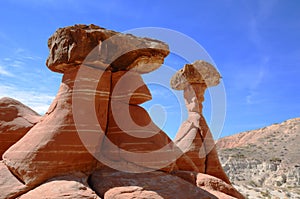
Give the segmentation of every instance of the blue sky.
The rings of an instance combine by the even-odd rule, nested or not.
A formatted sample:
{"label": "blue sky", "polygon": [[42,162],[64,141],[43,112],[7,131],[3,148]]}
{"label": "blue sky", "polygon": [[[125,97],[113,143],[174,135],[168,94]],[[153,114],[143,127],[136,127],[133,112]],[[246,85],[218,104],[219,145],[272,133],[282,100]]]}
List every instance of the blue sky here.
{"label": "blue sky", "polygon": [[[53,99],[59,87],[61,75],[49,71],[45,65],[45,61],[48,55],[47,40],[57,28],[81,23],[86,24],[93,23],[106,28],[118,31],[126,31],[130,29],[144,27],[158,27],[171,29],[182,33],[190,37],[202,45],[212,58],[222,76],[226,94],[226,117],[221,137],[244,131],[254,129],[300,116],[300,45],[300,2],[295,0],[286,1],[282,0],[252,0],[188,1],[163,1],[155,0],[125,1],[67,0],[63,1],[53,0],[26,0],[22,1],[12,0],[8,2],[1,2],[0,11],[1,24],[0,31],[0,97],[9,96],[16,98],[41,113],[45,111]],[[173,137],[181,121],[178,117],[181,113],[173,94],[167,94],[167,89],[151,86],[154,102],[144,105],[152,114],[156,122],[162,124],[166,117],[162,110],[166,109],[167,119],[164,128],[169,135]],[[166,64],[177,71],[186,61],[171,55],[166,60]],[[205,116],[210,120],[210,106],[209,93],[206,93]],[[166,78],[162,73],[157,78]]]}

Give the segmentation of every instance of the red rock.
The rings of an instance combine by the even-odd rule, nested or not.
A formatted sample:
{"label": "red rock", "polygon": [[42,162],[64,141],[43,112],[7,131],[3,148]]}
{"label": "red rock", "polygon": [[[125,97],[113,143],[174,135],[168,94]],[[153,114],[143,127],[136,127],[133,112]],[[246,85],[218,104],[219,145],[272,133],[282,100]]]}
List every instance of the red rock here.
{"label": "red rock", "polygon": [[204,133],[205,140],[205,146],[206,150],[208,153],[206,157],[206,169],[205,173],[216,177],[224,181],[229,184],[231,184],[228,177],[224,171],[220,162],[216,148],[216,146],[214,142],[213,137],[205,120],[204,117],[201,117],[200,121],[200,125],[203,131],[206,135]]}
{"label": "red rock", "polygon": [[[203,61],[196,61],[195,63],[186,65],[173,76],[171,80],[171,87],[177,90],[184,90],[185,103],[188,111],[188,119],[183,123],[178,132],[174,141],[177,146],[183,151],[186,157],[184,161],[179,159],[176,163],[178,169],[205,173],[219,178],[230,184],[230,182],[221,165],[218,156],[213,138],[208,126],[202,114],[202,103],[204,100],[204,92],[208,86],[214,86],[219,83],[220,75],[212,65]],[[190,161],[194,164],[185,164]]]}
{"label": "red rock", "polygon": [[[133,163],[146,168],[150,168],[155,170],[164,168],[173,162],[176,158],[174,154],[172,154],[173,147],[173,143],[169,137],[153,123],[147,112],[141,106],[132,105],[116,102],[112,102],[112,111],[109,112],[109,120],[108,128],[102,150],[103,154],[113,160],[118,162],[114,163],[117,164],[124,161]],[[117,147],[112,148],[112,144]],[[121,167],[117,169],[123,170]],[[129,170],[133,172],[135,171]]]}
{"label": "red rock", "polygon": [[124,70],[133,70],[142,73],[146,73],[155,70],[162,64],[164,59],[169,53],[168,46],[164,43],[157,40],[146,38],[141,38],[128,34],[124,34],[109,30],[93,25],[76,25],[58,29],[49,39],[48,46],[50,50],[50,54],[47,60],[47,65],[52,71],[64,73],[67,69],[76,67],[83,63],[90,66],[104,68],[108,67],[111,71]]}
{"label": "red rock", "polygon": [[[50,54],[47,61],[47,65],[52,71],[64,73],[63,79],[58,94],[45,115],[27,134],[5,152],[3,156],[4,165],[0,164],[0,191],[4,198],[17,197],[23,194],[20,198],[99,198],[92,189],[100,196],[106,198],[209,198],[243,198],[231,185],[220,164],[209,129],[202,114],[202,107],[203,95],[206,87],[217,84],[220,77],[215,69],[210,69],[211,65],[203,62],[197,62],[178,73],[173,83],[175,89],[183,89],[189,116],[188,120],[184,122],[176,139],[177,147],[166,134],[153,123],[149,115],[139,104],[151,100],[151,94],[141,78],[140,73],[145,73],[156,69],[163,63],[163,59],[169,53],[168,46],[162,42],[146,38],[139,38],[132,35],[119,34],[96,26],[75,25],[58,30],[49,40]],[[90,173],[89,182],[91,189],[87,183],[87,177]],[[198,172],[209,174],[218,178],[203,174]],[[119,170],[108,169],[108,166]],[[168,171],[169,173],[154,170]]]}
{"label": "red rock", "polygon": [[[194,126],[192,122],[188,121],[185,121],[181,126],[175,139],[175,144],[182,150],[186,157],[186,158],[177,159],[176,164],[179,170],[192,171],[198,172],[205,173],[206,167],[206,155],[205,146],[203,145],[203,141],[200,133],[197,127]],[[193,163],[188,163],[188,162],[192,162]]]}
{"label": "red rock", "polygon": [[36,198],[45,199],[56,199],[60,198],[67,199],[100,199],[100,198],[94,191],[90,189],[86,181],[87,181],[87,177],[81,176],[83,177],[73,176],[59,176],[61,177],[54,178],[49,180],[43,184],[19,197],[19,199],[32,199]]}
{"label": "red rock", "polygon": [[218,198],[222,198],[226,197],[222,194],[224,194],[240,199],[244,199],[244,196],[237,191],[232,185],[228,184],[220,179],[212,176],[200,173],[198,173],[197,176],[196,182],[197,186],[213,194],[220,193],[224,193],[218,195],[223,196]]}
{"label": "red rock", "polygon": [[[3,156],[4,162],[15,175],[25,183],[29,185],[33,185],[41,183],[46,180],[55,176],[78,171],[89,171],[95,168],[97,161],[86,148],[94,148],[100,140],[93,139],[94,135],[98,135],[99,124],[98,123],[84,127],[86,135],[92,137],[88,143],[83,144],[80,138],[75,125],[73,113],[76,112],[77,116],[83,120],[90,120],[90,108],[94,111],[96,107],[101,127],[106,125],[106,117],[100,117],[107,115],[107,111],[109,95],[109,88],[105,82],[110,82],[110,73],[106,72],[103,74],[97,89],[100,91],[95,94],[93,89],[89,88],[91,81],[98,81],[98,77],[92,69],[87,68],[90,72],[89,78],[76,79],[82,87],[76,90],[77,93],[72,96],[74,83],[77,72],[77,70],[68,70],[64,75],[60,89],[56,97],[42,121],[37,124],[17,143],[5,152]],[[95,106],[87,106],[87,104],[93,104],[95,98]],[[75,100],[78,107],[74,107]]]}
{"label": "red rock", "polygon": [[104,199],[119,199],[130,198],[149,199],[165,199],[157,193],[153,191],[149,191],[141,187],[137,186],[127,186],[125,187],[118,187],[112,188],[105,193],[104,195]]}
{"label": "red rock", "polygon": [[11,98],[5,97],[0,99],[0,160],[2,159],[2,155],[8,148],[14,144],[20,139],[39,121],[40,117],[36,112],[31,109],[20,102]]}
{"label": "red rock", "polygon": [[204,190],[205,190],[219,198],[244,198],[232,185],[228,184],[220,179],[206,174],[188,171],[184,171],[180,170],[182,171],[175,171],[171,174],[181,178],[190,183],[195,185]]}
{"label": "red rock", "polygon": [[17,197],[29,190],[30,188],[21,183],[18,179],[13,176],[13,175],[9,170],[4,164],[1,160],[0,163],[0,199],[12,199]]}
{"label": "red rock", "polygon": [[141,104],[152,99],[151,93],[145,84],[140,74],[130,71],[118,71],[113,73],[112,74],[112,88],[111,99],[117,102],[122,102],[126,104],[130,104],[135,105]]}
{"label": "red rock", "polygon": [[142,198],[154,198],[177,199],[187,198],[191,199],[210,198],[216,198],[215,196],[178,177],[162,172],[157,171],[145,173],[141,173],[137,174],[111,170],[98,170],[91,175],[90,179],[90,183],[92,187],[100,197],[109,198],[135,198],[133,197]]}
{"label": "red rock", "polygon": [[130,71],[119,71],[112,73],[112,91],[108,119],[108,123],[105,137],[101,149],[98,153],[102,153],[102,157],[107,159],[107,165],[123,171],[138,172],[143,172],[151,170],[163,169],[166,170],[171,169],[170,165],[177,159],[173,153],[172,154],[174,145],[170,138],[160,129],[154,124],[149,115],[143,108],[137,105],[151,99],[151,94],[138,73]]}

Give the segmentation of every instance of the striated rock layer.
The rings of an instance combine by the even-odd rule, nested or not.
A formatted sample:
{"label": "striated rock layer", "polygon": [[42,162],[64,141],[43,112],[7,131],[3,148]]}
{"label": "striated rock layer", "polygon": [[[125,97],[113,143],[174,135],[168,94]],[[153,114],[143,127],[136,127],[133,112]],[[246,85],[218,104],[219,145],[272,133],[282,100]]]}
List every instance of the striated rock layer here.
{"label": "striated rock layer", "polygon": [[237,134],[219,139],[217,142],[218,150],[223,167],[232,182],[236,185],[240,192],[246,195],[250,198],[268,197],[275,198],[300,198],[299,188],[300,184],[300,153],[299,149],[300,135],[300,118],[293,118],[278,124],[274,124],[266,127]]}
{"label": "striated rock layer", "polygon": [[40,117],[36,112],[31,109],[20,102],[11,98],[5,97],[0,99],[0,160],[2,159],[2,155],[8,148],[14,144],[20,139],[39,121]]}
{"label": "striated rock layer", "polygon": [[[6,151],[3,156],[4,162],[16,176],[26,184],[38,184],[52,177],[74,171],[88,171],[93,169],[97,163],[96,159],[90,154],[82,143],[76,129],[72,114],[72,92],[77,70],[73,69],[68,71],[64,74],[61,86],[56,97],[50,106],[50,108],[40,122],[35,125],[21,140]],[[108,102],[108,93],[105,97],[104,92],[110,89],[106,86],[105,82],[109,81],[109,75],[103,75],[103,83],[101,88],[98,89],[104,93],[102,93],[96,94],[95,98],[99,98],[98,104],[105,104],[104,108],[99,110],[99,117],[105,113]],[[106,125],[104,116],[101,120],[103,125]],[[89,97],[80,99],[92,101]],[[90,95],[87,91],[86,96]]]}
{"label": "striated rock layer", "polygon": [[177,145],[193,163],[195,165],[192,167],[184,161],[177,160],[176,164],[180,170],[188,170],[208,174],[217,177],[230,184],[230,182],[219,161],[213,138],[205,119],[202,114],[202,103],[204,100],[204,93],[207,87],[218,85],[220,80],[220,75],[212,65],[204,61],[197,61],[192,64],[187,64],[173,76],[170,83],[172,88],[178,90],[184,90],[184,98],[188,113],[188,118],[181,126],[176,136],[174,141]]}
{"label": "striated rock layer", "polygon": [[16,197],[21,195],[27,191],[31,188],[27,186],[22,183],[16,178],[14,176],[5,165],[1,160],[0,163],[0,199],[11,199],[16,198]]}
{"label": "striated rock layer", "polygon": [[[213,139],[202,113],[202,103],[205,90],[208,86],[213,86],[219,83],[220,75],[212,65],[202,61],[187,65],[175,75],[171,85],[176,89],[183,89],[189,115],[188,120],[184,122],[176,137],[175,143],[158,127],[154,124],[146,110],[139,105],[151,99],[151,95],[140,74],[153,71],[159,67],[169,52],[168,47],[165,43],[147,38],[141,38],[104,29],[94,25],[76,25],[57,30],[48,42],[50,52],[47,62],[48,68],[55,72],[63,73],[62,83],[56,97],[50,106],[46,114],[17,142],[4,152],[0,168],[1,198],[96,198],[162,198],[244,198],[231,185],[219,162]],[[9,113],[2,118],[15,118],[15,112]]]}
{"label": "striated rock layer", "polygon": [[[160,41],[120,34],[93,26],[78,25],[58,30],[49,40],[50,55],[46,63],[51,70],[65,73],[57,95],[43,119],[25,136],[17,143],[4,153],[3,159],[5,163],[14,174],[23,182],[28,185],[36,185],[52,177],[77,171],[90,172],[102,163],[98,162],[99,158],[111,166],[126,165],[122,169],[128,170],[127,165],[134,167],[130,171],[136,170],[140,167],[161,168],[169,165],[171,161],[164,164],[156,157],[162,153],[156,153],[150,160],[142,158],[142,154],[132,158],[131,153],[147,153],[161,148],[171,142],[167,135],[154,125],[147,113],[139,104],[151,99],[151,95],[141,79],[139,72],[146,72],[156,69],[147,63],[156,62],[155,68],[160,66],[164,57],[168,54],[168,46]],[[96,46],[104,40],[104,44],[97,47],[97,56],[90,56],[92,48]],[[128,135],[128,131],[144,136],[139,138]],[[124,127],[116,123],[117,118],[126,125]],[[122,83],[115,89],[117,82],[122,78]],[[109,64],[105,71],[101,68],[104,64]],[[117,109],[113,115],[112,102]],[[163,150],[164,154],[171,150]],[[139,83],[139,88],[133,87]],[[122,71],[117,70],[130,70],[130,72]],[[111,39],[112,34],[117,36]],[[87,60],[84,59],[88,54]]]}

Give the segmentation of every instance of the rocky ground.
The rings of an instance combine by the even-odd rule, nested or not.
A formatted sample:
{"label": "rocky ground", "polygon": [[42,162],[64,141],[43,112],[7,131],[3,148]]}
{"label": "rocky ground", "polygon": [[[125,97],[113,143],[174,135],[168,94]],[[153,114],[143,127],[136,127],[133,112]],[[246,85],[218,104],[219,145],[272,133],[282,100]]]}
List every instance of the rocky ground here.
{"label": "rocky ground", "polygon": [[299,149],[300,137],[300,118],[294,118],[279,124],[274,124],[270,126],[259,129],[238,134],[220,139],[217,143],[218,150],[221,162],[225,171],[236,188],[248,198],[300,198],[300,153]]}

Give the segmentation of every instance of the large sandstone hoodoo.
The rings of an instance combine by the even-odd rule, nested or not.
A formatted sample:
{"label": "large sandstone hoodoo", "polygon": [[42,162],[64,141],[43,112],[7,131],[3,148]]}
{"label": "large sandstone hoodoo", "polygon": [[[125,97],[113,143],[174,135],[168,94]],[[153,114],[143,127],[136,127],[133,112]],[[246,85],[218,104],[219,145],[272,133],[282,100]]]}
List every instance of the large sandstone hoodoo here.
{"label": "large sandstone hoodoo", "polygon": [[212,65],[204,61],[197,61],[192,64],[187,64],[173,76],[170,83],[172,88],[178,90],[184,90],[184,96],[185,102],[188,112],[188,118],[181,126],[175,138],[175,142],[179,147],[193,162],[197,169],[192,168],[180,159],[176,162],[180,170],[190,170],[211,175],[221,179],[230,184],[230,182],[221,165],[218,157],[214,141],[211,133],[203,115],[202,114],[202,103],[204,100],[204,93],[207,88],[219,84],[221,76]]}
{"label": "large sandstone hoodoo", "polygon": [[[120,130],[115,128],[114,120],[117,115],[111,117],[110,99],[113,85],[122,75],[120,70],[131,70],[134,77],[139,78],[138,72],[149,72],[158,67],[168,53],[168,46],[159,41],[135,37],[131,35],[118,34],[112,31],[106,30],[96,26],[89,26],[79,25],[58,30],[49,40],[50,54],[46,64],[51,70],[64,73],[63,80],[57,95],[43,119],[21,140],[7,151],[3,156],[4,162],[16,176],[28,185],[37,184],[55,176],[76,171],[90,172],[96,168],[97,161],[88,149],[94,149],[94,153],[105,151],[109,146],[105,146],[104,132],[113,143],[119,147],[130,150],[126,144],[131,144],[131,150],[138,150],[146,152],[167,145],[170,139],[162,132],[144,140],[132,139]],[[127,95],[133,97],[125,107],[141,118],[145,124],[151,123],[151,119],[141,107],[128,104],[140,103],[151,98],[150,93],[143,93],[143,98],[139,97],[139,91],[127,90]],[[83,144],[77,131],[82,125],[86,125],[84,129],[84,134],[91,136],[89,140]],[[76,124],[74,120],[80,114],[80,120],[92,120],[93,111],[96,115],[98,120],[87,125],[80,121]],[[120,157],[115,157],[113,164],[119,165],[124,162],[129,164],[119,151],[115,153]],[[157,133],[157,128],[147,134],[153,134]],[[85,105],[94,105],[91,113],[90,108]],[[120,104],[119,110],[122,110],[122,102],[115,102]],[[103,132],[97,132],[99,124]],[[75,83],[81,87],[74,88]],[[141,143],[149,143],[141,147]],[[106,156],[113,157],[109,152]],[[141,64],[147,60],[146,65]],[[123,119],[122,115],[117,117]]]}
{"label": "large sandstone hoodoo", "polygon": [[[207,86],[217,85],[220,77],[205,62],[197,62],[192,65],[187,65],[172,81],[172,87],[176,89],[183,89],[189,114],[189,118],[182,126],[176,139],[176,144],[160,129],[153,123],[147,111],[142,108],[140,104],[152,99],[151,95],[140,74],[151,72],[160,66],[169,52],[168,45],[160,41],[147,38],[142,38],[127,34],[122,34],[92,25],[76,25],[57,30],[48,42],[50,54],[47,60],[47,65],[49,69],[55,72],[63,73],[62,82],[58,93],[44,117],[21,139],[7,150],[3,155],[3,159],[0,163],[0,198],[97,198],[102,197],[107,199],[124,197],[131,198],[213,198],[243,198],[232,186],[220,166],[212,137],[208,127],[202,115],[202,107],[203,95]],[[195,68],[206,71],[203,77],[196,72]]]}

